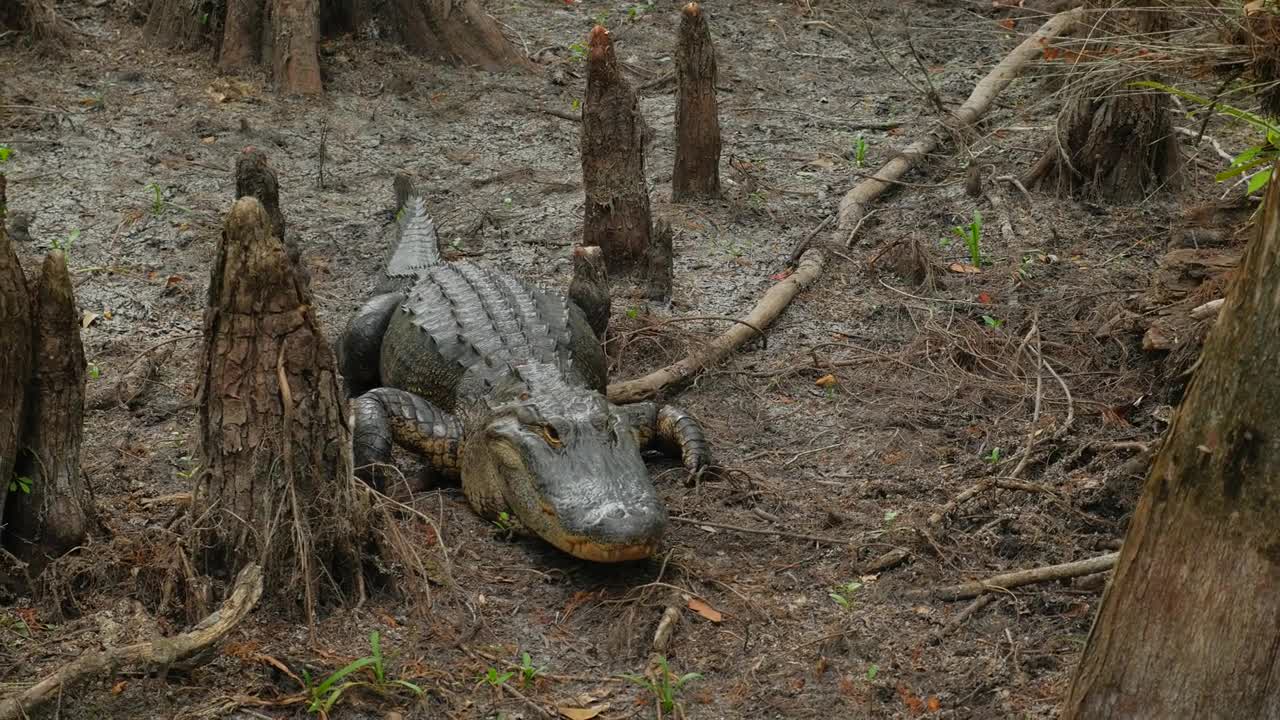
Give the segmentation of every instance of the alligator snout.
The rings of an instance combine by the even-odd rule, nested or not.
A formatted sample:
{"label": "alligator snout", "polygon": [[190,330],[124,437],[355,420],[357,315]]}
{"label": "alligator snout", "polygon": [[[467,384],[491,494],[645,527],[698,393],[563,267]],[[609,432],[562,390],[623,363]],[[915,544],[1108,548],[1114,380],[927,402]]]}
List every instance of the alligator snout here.
{"label": "alligator snout", "polygon": [[657,541],[664,531],[667,519],[665,510],[657,501],[627,503],[621,502],[608,502],[585,513],[582,521],[581,534],[603,543],[640,544]]}

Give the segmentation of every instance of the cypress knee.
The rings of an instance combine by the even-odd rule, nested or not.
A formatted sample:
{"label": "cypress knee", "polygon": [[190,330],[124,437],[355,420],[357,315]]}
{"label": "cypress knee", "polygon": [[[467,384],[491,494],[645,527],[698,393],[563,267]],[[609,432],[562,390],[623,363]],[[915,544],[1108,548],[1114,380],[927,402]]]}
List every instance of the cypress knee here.
{"label": "cypress knee", "polygon": [[588,323],[599,340],[604,341],[611,312],[611,297],[610,286],[602,252],[599,247],[578,246],[573,249],[573,276],[568,291],[568,296],[586,315]]}
{"label": "cypress knee", "polygon": [[80,335],[80,319],[64,254],[55,250],[46,256],[34,295],[32,317],[33,369],[29,386],[19,455],[14,473],[29,484],[29,491],[8,497],[6,543],[10,551],[30,564],[32,574],[85,539],[92,516],[91,498],[79,466],[84,407],[86,363]]}
{"label": "cypress knee", "polygon": [[588,48],[587,89],[583,105],[581,140],[582,167],[586,198],[583,245],[601,247],[609,274],[616,276],[627,275],[643,263],[648,250],[650,235],[650,207],[645,174],[643,147],[644,124],[640,115],[636,93],[621,74],[609,33],[605,28],[597,26],[589,33]]}
{"label": "cypress knee", "polygon": [[664,220],[655,224],[652,241],[649,250],[646,295],[649,299],[663,301],[671,299],[673,277],[673,239],[674,233],[669,223]]}
{"label": "cypress knee", "polygon": [[30,377],[32,354],[30,304],[25,277],[14,248],[5,231],[5,176],[0,173],[0,339],[0,407],[0,520],[2,520],[9,484],[13,478],[21,436],[22,420],[27,387]]}
{"label": "cypress knee", "polygon": [[715,52],[709,28],[702,11],[697,3],[689,3],[683,9],[676,54],[677,103],[675,116],[676,136],[675,161],[672,182],[672,198],[675,203],[698,198],[714,198],[720,195],[719,164],[721,152],[721,140],[716,93],[717,71]]}
{"label": "cypress knee", "polygon": [[193,490],[192,517],[201,519],[194,527],[192,549],[199,571],[229,580],[248,562],[262,562],[272,596],[286,605],[302,606],[312,618],[322,590],[357,588],[361,571],[359,552],[365,527],[352,484],[351,439],[333,353],[317,320],[308,283],[290,260],[267,211],[255,197],[239,198],[227,217],[211,279],[204,324],[205,341],[200,364],[198,454],[202,468]]}

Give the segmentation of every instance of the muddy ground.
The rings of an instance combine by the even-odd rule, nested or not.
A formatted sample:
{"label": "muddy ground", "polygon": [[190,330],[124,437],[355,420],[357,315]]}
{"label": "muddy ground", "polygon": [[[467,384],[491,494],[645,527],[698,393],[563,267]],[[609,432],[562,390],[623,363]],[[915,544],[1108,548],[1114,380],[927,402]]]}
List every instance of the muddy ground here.
{"label": "muddy ground", "polygon": [[[1043,63],[1001,96],[981,131],[926,162],[864,222],[852,247],[830,244],[825,272],[767,334],[677,396],[705,425],[724,472],[692,486],[671,462],[653,468],[672,516],[836,539],[834,544],[674,522],[658,559],[624,567],[593,567],[500,531],[471,513],[458,487],[430,488],[412,503],[438,526],[443,546],[421,520],[406,519],[439,582],[404,594],[377,592],[361,608],[326,610],[312,640],[305,627],[264,610],[253,615],[208,664],[161,678],[124,673],[69,691],[41,718],[303,717],[298,685],[262,658],[322,676],[367,653],[368,633],[381,632],[391,674],[426,688],[423,699],[352,692],[335,705],[331,717],[541,717],[553,707],[604,708],[598,718],[655,717],[653,694],[621,676],[644,671],[664,607],[681,609],[666,656],[676,673],[701,673],[677,694],[688,718],[958,717],[1049,718],[1063,693],[1102,593],[1098,577],[1011,590],[943,634],[966,603],[912,598],[909,591],[1102,554],[1116,548],[1142,479],[1134,448],[1159,436],[1177,393],[1120,312],[1134,308],[1185,207],[1221,193],[1211,178],[1219,159],[1188,147],[1191,186],[1181,195],[1122,208],[1022,193],[992,177],[1025,172],[1049,140],[1063,69]],[[222,217],[233,199],[232,166],[244,146],[265,148],[280,177],[284,210],[309,268],[322,322],[335,336],[375,280],[396,171],[415,174],[438,216],[447,253],[477,257],[563,288],[582,213],[577,124],[537,109],[571,111],[585,84],[574,45],[603,16],[625,62],[655,136],[647,161],[655,212],[678,230],[675,301],[670,307],[635,299],[619,286],[612,319],[624,342],[613,377],[634,377],[680,357],[726,327],[722,321],[661,322],[677,316],[741,316],[774,281],[791,249],[825,219],[857,178],[856,138],[864,137],[868,169],[888,160],[932,122],[923,84],[954,104],[1041,19],[1030,15],[1003,29],[986,2],[705,2],[720,56],[725,200],[677,207],[669,202],[674,102],[670,84],[652,83],[670,70],[677,4],[498,0],[488,5],[545,76],[502,77],[433,63],[378,42],[344,37],[323,46],[328,97],[308,102],[275,98],[262,78],[219,78],[207,56],[147,48],[128,0],[61,4],[86,41],[60,58],[36,54],[8,37],[0,61],[11,210],[35,214],[20,254],[32,265],[52,243],[69,244],[94,384],[108,383],[146,351],[173,352],[136,408],[99,399],[87,418],[83,461],[110,537],[98,538],[62,571],[70,595],[3,598],[0,615],[0,691],[24,686],[92,645],[179,631],[188,621],[179,598],[163,592],[178,538],[165,530],[193,470],[195,360],[206,285]],[[930,526],[926,519],[975,482],[1010,474],[1030,440],[1034,452],[1020,476],[1030,489],[989,489]],[[977,210],[986,216],[981,273],[949,272],[968,253],[948,237]],[[509,671],[525,652],[545,675],[508,693],[478,680],[489,669]],[[988,199],[964,195],[969,157],[986,166]],[[902,249],[924,248],[934,282],[921,285]],[[903,563],[873,574],[866,563],[898,547],[910,552]]]}

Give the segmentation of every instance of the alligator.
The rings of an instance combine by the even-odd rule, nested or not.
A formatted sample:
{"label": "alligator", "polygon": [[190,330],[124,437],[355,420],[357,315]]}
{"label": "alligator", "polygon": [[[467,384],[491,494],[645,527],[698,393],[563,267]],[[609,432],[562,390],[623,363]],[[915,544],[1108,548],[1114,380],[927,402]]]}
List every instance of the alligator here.
{"label": "alligator", "polygon": [[338,355],[354,417],[353,449],[357,476],[383,491],[394,443],[418,455],[436,474],[458,477],[470,506],[480,515],[537,536],[573,556],[598,563],[643,559],[654,554],[667,524],[667,514],[644,463],[642,452],[656,450],[679,456],[689,472],[701,472],[710,462],[710,448],[698,423],[680,408],[646,402],[615,406],[606,399],[607,365],[604,351],[583,310],[562,294],[476,262],[442,260],[436,230],[422,195],[403,174],[395,180],[397,215],[391,252],[373,297],[357,312],[340,340]]}

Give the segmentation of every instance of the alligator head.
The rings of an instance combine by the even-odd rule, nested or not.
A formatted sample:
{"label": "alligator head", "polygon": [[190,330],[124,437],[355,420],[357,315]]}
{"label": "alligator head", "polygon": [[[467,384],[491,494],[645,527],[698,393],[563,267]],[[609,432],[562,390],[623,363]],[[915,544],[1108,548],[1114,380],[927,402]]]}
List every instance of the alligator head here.
{"label": "alligator head", "polygon": [[532,391],[522,382],[491,398],[483,418],[472,425],[463,443],[462,472],[493,497],[500,495],[504,504],[525,527],[558,548],[574,556],[595,562],[618,562],[649,557],[655,551],[668,519],[643,461],[637,439],[625,418],[596,391],[561,386],[553,391]]}

